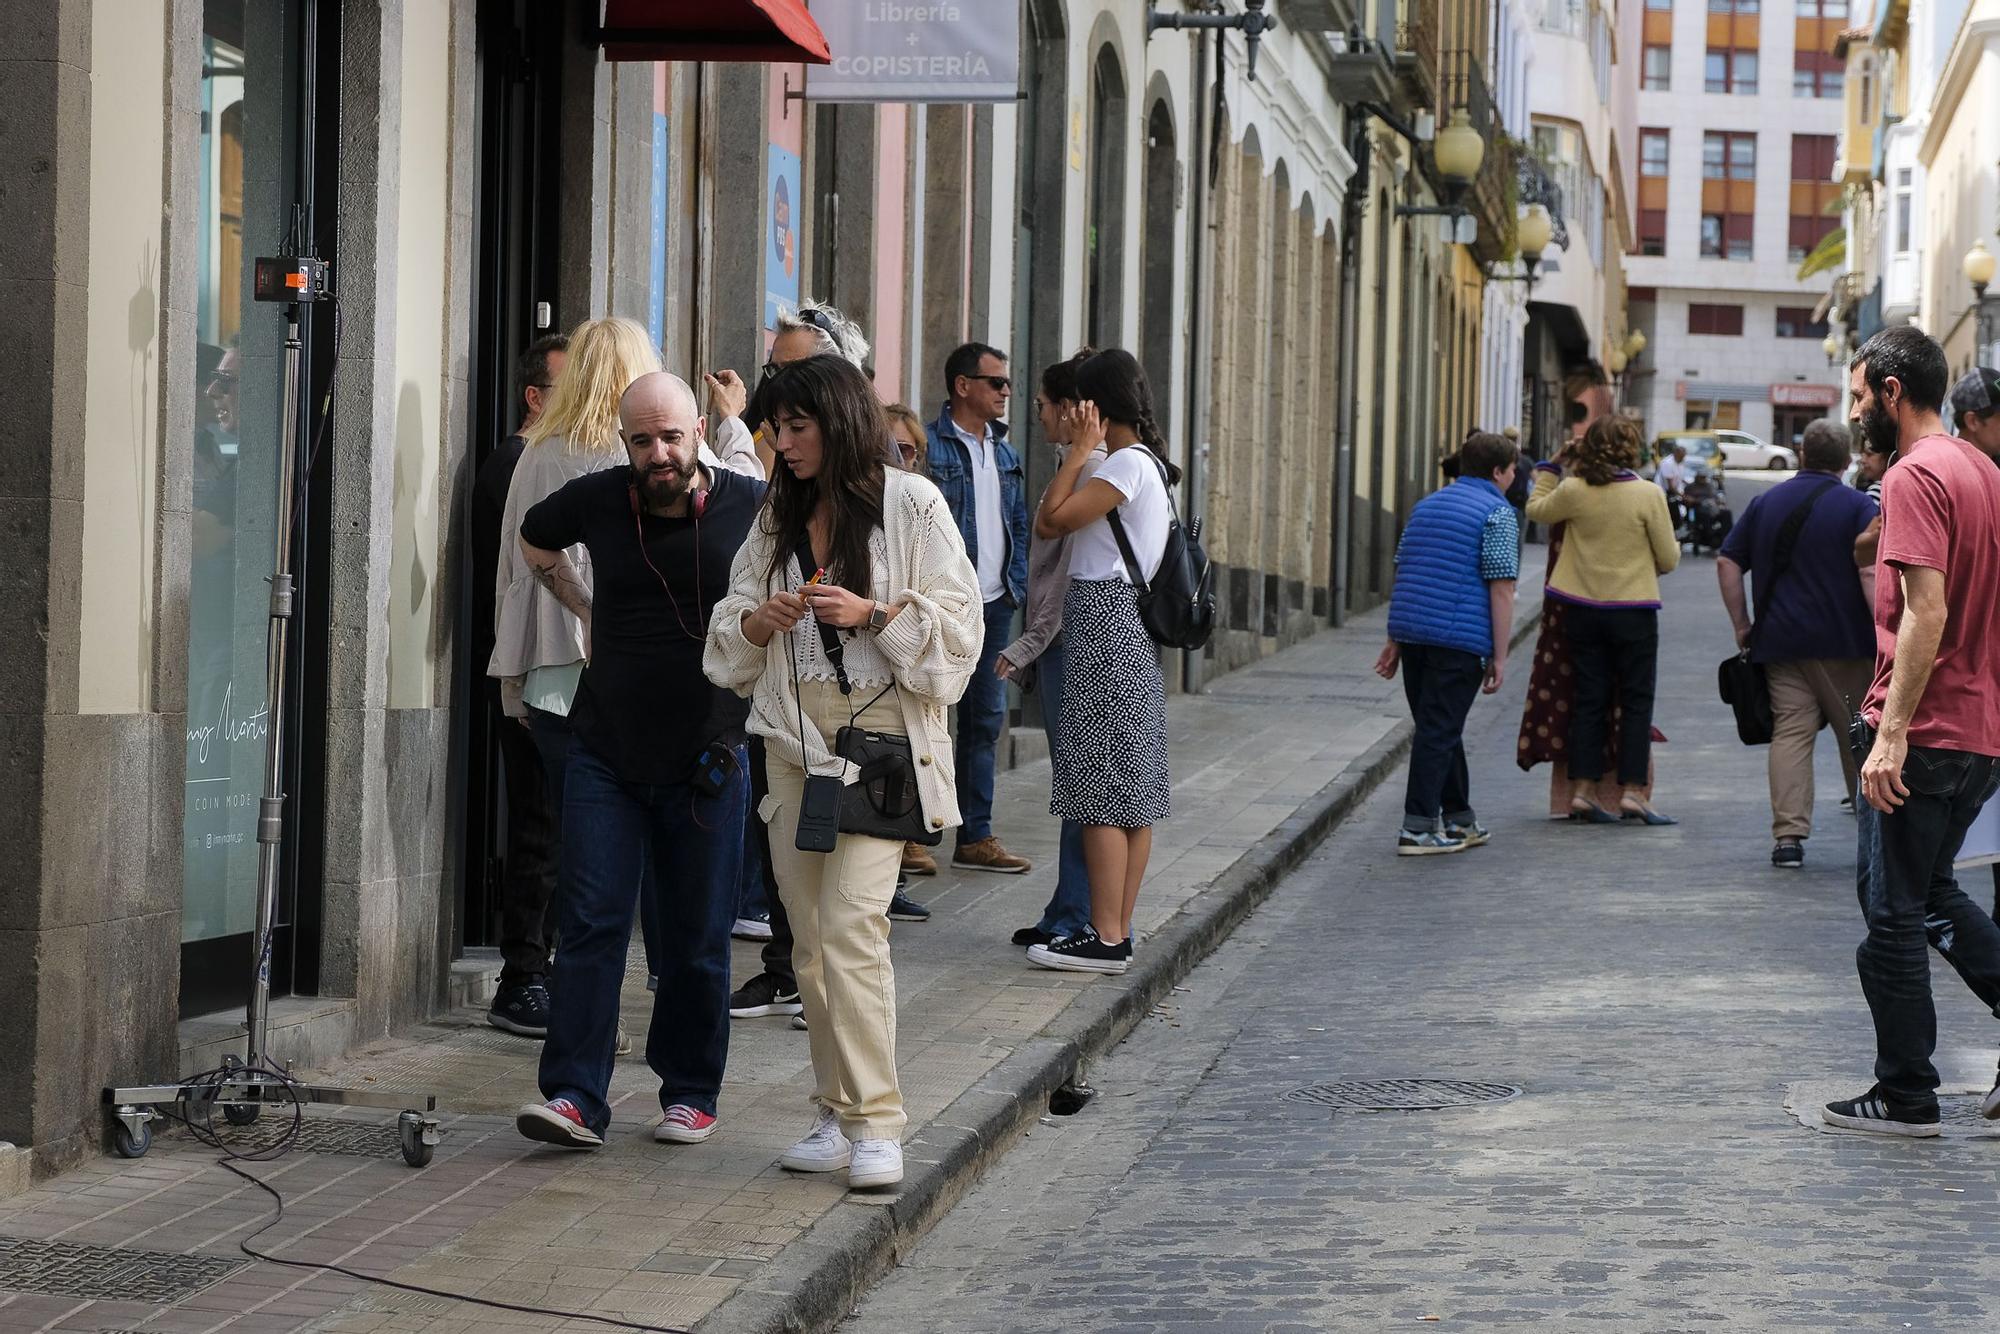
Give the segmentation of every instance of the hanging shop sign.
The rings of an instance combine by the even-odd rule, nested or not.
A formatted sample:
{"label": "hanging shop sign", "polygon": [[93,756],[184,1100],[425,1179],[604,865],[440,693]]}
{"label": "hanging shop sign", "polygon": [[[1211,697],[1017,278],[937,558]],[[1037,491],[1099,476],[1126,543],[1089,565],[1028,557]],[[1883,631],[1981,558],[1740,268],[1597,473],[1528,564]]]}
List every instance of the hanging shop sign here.
{"label": "hanging shop sign", "polygon": [[1018,97],[1020,5],[988,0],[824,0],[812,13],[825,35],[832,58],[828,66],[814,69],[807,80],[806,97],[821,102],[928,102],[951,103],[1010,102]]}

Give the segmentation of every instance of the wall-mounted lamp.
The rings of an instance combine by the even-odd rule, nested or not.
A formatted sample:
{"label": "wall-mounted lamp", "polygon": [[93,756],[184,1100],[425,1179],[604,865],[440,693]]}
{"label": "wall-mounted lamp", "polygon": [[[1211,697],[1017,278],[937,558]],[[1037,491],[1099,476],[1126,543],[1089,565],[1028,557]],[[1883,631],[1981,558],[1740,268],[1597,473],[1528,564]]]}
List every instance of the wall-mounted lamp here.
{"label": "wall-mounted lamp", "polygon": [[1148,35],[1161,29],[1239,29],[1246,35],[1246,77],[1249,82],[1255,83],[1260,40],[1276,23],[1276,19],[1264,12],[1267,0],[1244,0],[1246,11],[1240,14],[1218,13],[1162,13],[1149,6],[1147,15]]}

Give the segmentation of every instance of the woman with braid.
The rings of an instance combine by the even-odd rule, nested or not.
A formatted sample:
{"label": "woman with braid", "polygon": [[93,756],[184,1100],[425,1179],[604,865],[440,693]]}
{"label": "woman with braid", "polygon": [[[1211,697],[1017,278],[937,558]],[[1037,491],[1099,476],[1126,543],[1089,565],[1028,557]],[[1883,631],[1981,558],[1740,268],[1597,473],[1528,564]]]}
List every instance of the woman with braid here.
{"label": "woman with braid", "polygon": [[[1150,853],[1152,827],[1171,813],[1164,682],[1157,650],[1139,619],[1136,585],[1153,579],[1163,558],[1173,512],[1168,488],[1180,474],[1167,460],[1144,373],[1130,352],[1115,348],[1096,354],[1078,368],[1070,448],[1037,509],[1035,532],[1045,539],[1069,538],[1070,578],[1062,619],[1067,658],[1053,775],[1052,814],[1081,823],[1090,891],[1089,924],[1070,936],[1029,947],[1028,958],[1039,966],[1058,970],[1122,973],[1131,965],[1133,912]],[[1086,481],[1082,472],[1101,443],[1106,455]]]}

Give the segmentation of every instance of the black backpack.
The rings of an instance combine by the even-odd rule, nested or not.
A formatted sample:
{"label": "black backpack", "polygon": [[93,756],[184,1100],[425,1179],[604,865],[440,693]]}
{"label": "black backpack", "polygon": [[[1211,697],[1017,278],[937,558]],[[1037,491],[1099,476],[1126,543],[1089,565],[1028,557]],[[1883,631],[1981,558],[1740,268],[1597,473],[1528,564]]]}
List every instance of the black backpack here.
{"label": "black backpack", "polygon": [[1214,621],[1213,568],[1199,540],[1201,521],[1198,517],[1184,530],[1171,506],[1171,487],[1164,464],[1148,450],[1168,491],[1170,520],[1160,565],[1152,582],[1145,580],[1116,506],[1106,515],[1137,594],[1139,617],[1150,638],[1160,645],[1189,651],[1203,648],[1211,637]]}

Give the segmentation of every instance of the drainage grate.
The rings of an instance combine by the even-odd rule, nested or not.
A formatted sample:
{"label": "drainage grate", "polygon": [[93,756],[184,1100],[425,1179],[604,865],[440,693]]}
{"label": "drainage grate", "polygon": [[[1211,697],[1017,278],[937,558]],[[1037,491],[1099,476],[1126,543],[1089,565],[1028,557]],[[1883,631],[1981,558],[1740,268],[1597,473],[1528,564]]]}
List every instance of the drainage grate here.
{"label": "drainage grate", "polygon": [[[397,1157],[401,1151],[398,1128],[358,1120],[306,1117],[301,1122],[291,1150],[297,1152],[369,1157]],[[289,1107],[267,1107],[258,1121],[247,1127],[228,1126],[219,1112],[213,1117],[213,1131],[224,1144],[238,1152],[253,1153],[277,1143],[291,1126],[292,1113]]]}
{"label": "drainage grate", "polygon": [[148,1251],[0,1236],[0,1290],[82,1299],[119,1300],[161,1304],[175,1303],[221,1280],[243,1266],[245,1261],[229,1258]]}
{"label": "drainage grate", "polygon": [[1284,1093],[1284,1100],[1350,1111],[1423,1111],[1506,1101],[1521,1095],[1522,1088],[1493,1082],[1441,1079],[1396,1079],[1315,1084]]}

